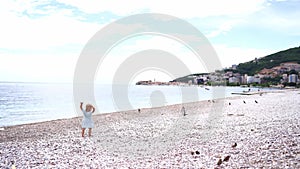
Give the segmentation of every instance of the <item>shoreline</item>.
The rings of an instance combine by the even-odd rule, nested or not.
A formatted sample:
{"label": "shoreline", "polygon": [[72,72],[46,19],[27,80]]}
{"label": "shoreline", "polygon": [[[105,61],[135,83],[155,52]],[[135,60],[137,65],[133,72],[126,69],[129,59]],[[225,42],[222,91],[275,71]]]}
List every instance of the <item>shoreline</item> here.
{"label": "shoreline", "polygon": [[[10,126],[6,126],[0,127],[4,129],[0,131],[0,136],[2,136],[2,132],[9,132],[9,130],[22,130],[27,129],[32,127],[36,129],[36,127],[41,126],[49,125],[51,123],[65,124],[70,123],[77,123],[78,121],[78,128],[81,129],[81,121],[83,116],[77,116],[79,117],[75,117],[59,119],[30,123]],[[95,114],[92,116],[93,120],[98,119],[104,119],[112,117],[120,116],[121,117],[125,115],[133,116],[139,114],[136,109],[131,110],[119,111],[114,112],[104,113]],[[140,108],[142,112],[143,111],[150,112],[148,111],[163,109],[168,109],[174,107],[180,107],[183,105],[198,104],[207,102],[207,100],[201,100],[203,101],[187,102],[189,103],[177,104],[167,105],[158,107],[146,108]],[[220,98],[218,99],[214,99],[217,100],[225,100],[228,98]],[[0,137],[0,143],[2,142],[4,137]],[[227,97],[229,98],[240,97],[238,96],[233,96],[231,97]],[[5,140],[8,141],[12,141],[10,140]],[[68,127],[71,128],[71,126]]]}
{"label": "shoreline", "polygon": [[[38,126],[49,125],[49,123],[55,123],[62,124],[70,122],[74,123],[78,123],[78,128],[82,129],[81,128],[81,121],[83,116],[78,116],[76,117],[67,118],[59,119],[49,120],[38,122],[22,124],[17,125],[5,126],[0,127],[0,136],[2,136],[2,132],[8,132],[12,129],[13,130],[18,129],[22,131],[29,128]],[[104,118],[107,116],[121,116],[125,114],[132,113],[132,115],[136,115],[137,109],[136,109],[131,110],[118,111],[114,112],[102,113],[95,114],[94,113],[93,118]],[[140,108],[141,110],[152,111],[150,110],[161,109],[167,109],[175,106],[176,107],[181,107],[182,105],[197,104],[205,103],[210,100],[200,100],[202,101],[187,102],[189,103],[174,104],[157,107],[152,107]],[[221,100],[225,101],[229,99],[236,99],[244,96],[246,97],[251,95],[237,95],[228,97],[222,98],[218,98],[213,100]],[[297,89],[287,89],[285,90],[278,90],[263,92],[263,94],[272,93],[281,93],[287,91],[297,91]],[[2,142],[4,137],[0,137],[0,143]],[[15,137],[10,137],[13,138]]]}
{"label": "shoreline", "polygon": [[[27,123],[14,125],[0,126],[0,131],[8,128],[21,126],[26,125],[31,125],[41,123],[56,121],[63,120],[75,119],[82,118],[82,116],[76,116],[78,117],[73,117],[61,118],[49,120],[45,120],[34,122]],[[271,90],[261,92],[259,92],[263,94],[267,93],[282,92],[290,90],[300,90],[300,89],[279,89],[273,88],[275,89]],[[92,115],[94,116],[98,116],[110,114],[115,113],[120,113],[130,111],[134,111],[138,109],[133,109],[131,110],[118,111],[112,112],[99,113]],[[162,106],[161,107],[166,107],[175,105],[179,105],[193,103],[205,101],[208,101],[206,100],[198,100],[200,101],[196,101],[185,103],[179,103]],[[226,99],[234,97],[238,97],[242,95],[248,95],[246,94],[242,94],[232,93],[232,96],[230,96],[223,98],[215,98],[218,99]],[[160,107],[142,107],[139,109],[145,109],[160,108]],[[251,93],[251,95],[260,94],[256,92],[257,93]]]}
{"label": "shoreline", "polygon": [[[296,168],[300,167],[300,111],[300,90],[282,90],[280,91],[272,91],[262,95],[238,96],[210,101],[199,101],[184,104],[187,115],[185,116],[181,113],[182,104],[170,105],[162,107],[140,109],[141,113],[135,110],[112,113],[93,115],[95,125],[92,138],[80,138],[81,118],[75,118],[12,126],[0,131],[0,167],[11,167],[13,161],[17,168],[26,167],[72,168],[77,167],[104,168],[217,168],[236,168],[285,167]],[[230,156],[228,161],[224,161],[226,156]],[[222,163],[218,165],[220,158]]]}

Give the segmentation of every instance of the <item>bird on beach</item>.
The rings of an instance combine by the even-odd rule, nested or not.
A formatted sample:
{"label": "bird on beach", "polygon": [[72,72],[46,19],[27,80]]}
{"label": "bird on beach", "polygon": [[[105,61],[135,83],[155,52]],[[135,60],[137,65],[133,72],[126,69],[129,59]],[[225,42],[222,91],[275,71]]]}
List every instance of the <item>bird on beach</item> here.
{"label": "bird on beach", "polygon": [[219,159],[217,163],[217,165],[221,165],[222,163],[222,159]]}
{"label": "bird on beach", "polygon": [[230,101],[229,104],[230,105],[231,105]]}
{"label": "bird on beach", "polygon": [[234,143],[232,146],[232,148],[235,148],[237,145],[237,143]]}
{"label": "bird on beach", "polygon": [[229,161],[230,157],[230,155],[227,156],[222,160],[226,162]]}
{"label": "bird on beach", "polygon": [[256,101],[255,99],[255,103],[258,103],[257,99]]}
{"label": "bird on beach", "polygon": [[191,155],[194,155],[194,152],[192,150]]}
{"label": "bird on beach", "polygon": [[246,103],[243,99],[243,103],[246,104]]}
{"label": "bird on beach", "polygon": [[141,111],[139,108],[138,110],[139,114]]}
{"label": "bird on beach", "polygon": [[199,151],[195,151],[195,152],[198,156],[200,153]]}

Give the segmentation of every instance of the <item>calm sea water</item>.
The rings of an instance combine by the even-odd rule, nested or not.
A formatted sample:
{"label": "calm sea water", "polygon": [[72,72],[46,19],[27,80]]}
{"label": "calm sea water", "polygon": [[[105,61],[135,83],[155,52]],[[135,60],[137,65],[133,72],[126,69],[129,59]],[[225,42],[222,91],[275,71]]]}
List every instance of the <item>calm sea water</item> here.
{"label": "calm sea water", "polygon": [[[73,88],[72,84],[54,84],[32,83],[0,83],[0,127],[8,126],[59,119],[75,117],[79,115],[75,110],[75,105],[73,102]],[[128,92],[125,98],[129,100],[130,106],[124,109],[133,109],[175,104],[182,103],[183,99],[181,87],[173,86],[134,86],[128,86]],[[112,92],[112,85],[95,85],[95,96],[98,108],[97,112],[102,113],[114,112],[122,110]],[[232,87],[226,87],[225,89],[221,87],[217,87],[206,89],[203,87],[197,87],[195,91],[197,92],[198,96],[197,98],[184,99],[184,101],[191,101],[206,100],[215,98],[230,97],[232,92],[241,92],[244,90],[248,90],[248,88]],[[226,93],[217,95],[222,91]],[[79,102],[75,104],[78,106]]]}

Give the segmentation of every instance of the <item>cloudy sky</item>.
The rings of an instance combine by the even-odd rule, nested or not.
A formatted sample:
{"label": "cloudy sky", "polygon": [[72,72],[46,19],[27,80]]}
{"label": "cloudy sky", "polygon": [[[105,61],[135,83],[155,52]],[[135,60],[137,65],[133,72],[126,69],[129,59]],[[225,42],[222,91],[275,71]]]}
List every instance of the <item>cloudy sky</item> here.
{"label": "cloudy sky", "polygon": [[[77,61],[84,46],[93,35],[107,25],[117,20],[134,14],[149,13],[156,13],[167,14],[184,20],[193,25],[206,36],[217,53],[223,67],[227,67],[232,65],[251,60],[256,57],[260,57],[288,48],[300,46],[300,0],[230,0],[224,1],[210,0],[162,1],[154,0],[150,1],[130,0],[123,2],[114,0],[106,1],[58,0],[28,0],[24,1],[12,0],[2,0],[0,4],[0,17],[1,23],[0,30],[0,81],[47,82],[72,82]],[[119,65],[130,55],[144,49],[158,49],[175,53],[181,56],[193,54],[181,44],[165,37],[147,35],[129,39],[111,50],[103,64],[98,67],[97,81],[109,83]],[[169,76],[161,71],[144,71],[133,77],[138,80],[157,78],[159,80],[170,80]],[[204,72],[203,65],[188,59],[182,61],[190,68],[192,73]]]}

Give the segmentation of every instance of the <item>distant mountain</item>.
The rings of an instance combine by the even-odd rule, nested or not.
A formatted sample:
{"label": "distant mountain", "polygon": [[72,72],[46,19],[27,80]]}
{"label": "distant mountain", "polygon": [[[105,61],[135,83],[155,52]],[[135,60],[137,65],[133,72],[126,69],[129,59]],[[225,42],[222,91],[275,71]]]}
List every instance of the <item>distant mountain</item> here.
{"label": "distant mountain", "polygon": [[300,45],[299,47],[291,48],[290,49],[278,52],[264,57],[258,58],[248,62],[242,63],[239,64],[236,69],[236,72],[243,74],[253,75],[256,73],[257,73],[263,69],[266,68],[268,69],[273,67],[278,66],[282,63],[289,62],[295,62],[300,64]]}
{"label": "distant mountain", "polygon": [[[300,46],[298,47],[292,48],[282,51],[259,58],[257,58],[251,61],[243,63],[241,63],[237,66],[236,70],[230,70],[236,73],[244,74],[253,75],[265,68],[269,69],[278,66],[282,63],[291,62],[295,62],[300,64]],[[182,77],[175,79],[174,80],[174,81],[183,82],[188,82],[189,80],[193,80],[195,76],[207,74],[205,73],[200,73],[196,74],[193,74]],[[225,71],[229,70],[231,69],[227,69]]]}
{"label": "distant mountain", "polygon": [[188,83],[190,81],[194,81],[194,78],[197,76],[204,75],[208,75],[208,73],[199,73],[195,74],[192,74],[182,77],[177,78],[172,81],[181,82]]}

